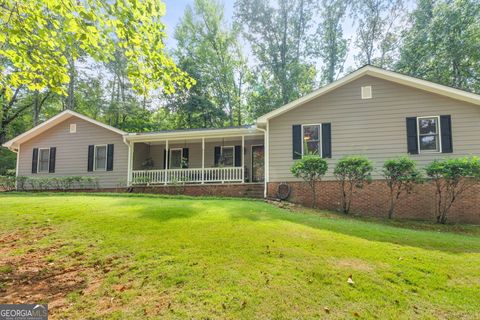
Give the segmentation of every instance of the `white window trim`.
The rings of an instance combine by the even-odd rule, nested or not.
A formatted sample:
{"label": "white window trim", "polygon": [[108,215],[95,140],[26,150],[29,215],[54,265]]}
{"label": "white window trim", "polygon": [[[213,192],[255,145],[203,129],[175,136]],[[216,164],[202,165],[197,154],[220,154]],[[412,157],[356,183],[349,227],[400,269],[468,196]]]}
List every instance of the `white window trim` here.
{"label": "white window trim", "polygon": [[[442,153],[442,138],[441,131],[440,116],[421,116],[423,117],[418,117],[416,118],[417,132],[417,138],[418,150],[419,154],[433,154]],[[432,118],[436,118],[437,120],[437,125],[438,133],[437,131],[438,139],[438,150],[421,150],[420,139],[420,130],[419,125],[420,119],[430,119]]]}
{"label": "white window trim", "polygon": [[[37,168],[37,173],[49,173],[50,171],[50,148],[39,148],[38,151]],[[41,171],[40,168],[41,150],[48,150],[48,161],[47,170],[45,171]]]}
{"label": "white window trim", "polygon": [[232,157],[233,155],[232,161],[232,165],[230,166],[226,166],[222,163],[220,164],[224,167],[235,167],[235,146],[221,146],[221,152],[220,156],[222,160],[223,156],[223,149],[226,148],[232,148]]}
{"label": "white window trim", "polygon": [[323,139],[322,132],[322,124],[320,123],[316,123],[312,124],[302,124],[301,129],[302,146],[301,149],[302,159],[304,155],[304,126],[319,126],[319,156],[322,157],[323,155],[322,144]]}
{"label": "white window trim", "polygon": [[[108,155],[108,146],[107,144],[103,144],[101,145],[94,145],[94,171],[107,171]],[[97,156],[96,158],[97,152],[97,147],[105,147],[106,152],[105,157],[106,157],[105,162],[105,168],[103,169],[97,169],[96,163],[97,161]]]}
{"label": "white window trim", "polygon": [[[183,153],[183,148],[171,148],[169,151],[169,169],[182,169]],[[178,168],[172,168],[172,160],[171,162],[172,151],[177,151],[180,150],[180,167]]]}

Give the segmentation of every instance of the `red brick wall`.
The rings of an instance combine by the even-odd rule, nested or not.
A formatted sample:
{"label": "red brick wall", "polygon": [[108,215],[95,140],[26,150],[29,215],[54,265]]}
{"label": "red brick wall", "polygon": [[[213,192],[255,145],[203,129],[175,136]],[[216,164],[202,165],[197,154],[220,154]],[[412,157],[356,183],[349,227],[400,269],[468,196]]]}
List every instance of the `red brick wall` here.
{"label": "red brick wall", "polygon": [[237,197],[263,198],[264,194],[264,183],[260,184],[212,184],[196,185],[174,186],[159,186],[137,187],[133,187],[133,192],[144,193],[166,194],[170,194],[172,195],[177,194],[193,196],[214,196]]}
{"label": "red brick wall", "polygon": [[[393,218],[403,218],[435,221],[435,190],[433,184],[424,184],[416,187],[412,194],[405,196],[398,201]],[[389,204],[388,191],[384,181],[380,180],[375,180],[370,184],[361,189],[356,190],[352,201],[350,213],[368,216],[387,217]],[[469,223],[480,224],[480,184],[466,191],[454,204],[449,213],[448,222]],[[341,206],[340,199],[340,190],[337,181],[323,181],[318,183],[317,188],[317,206],[320,209],[333,210],[340,210]],[[289,182],[288,184],[291,188],[291,194],[288,200],[293,202],[302,204],[311,207],[312,199],[310,188],[303,182]],[[278,183],[268,183],[268,196],[276,198]]]}

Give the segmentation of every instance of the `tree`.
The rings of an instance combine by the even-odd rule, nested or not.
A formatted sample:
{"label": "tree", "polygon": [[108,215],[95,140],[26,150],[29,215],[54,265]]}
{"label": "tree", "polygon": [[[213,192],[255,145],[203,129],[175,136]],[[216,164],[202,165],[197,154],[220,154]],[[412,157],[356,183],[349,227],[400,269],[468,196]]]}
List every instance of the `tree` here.
{"label": "tree", "polygon": [[437,160],[431,163],[425,168],[427,175],[434,183],[436,190],[436,214],[437,223],[445,224],[447,222],[448,214],[452,206],[463,194],[480,180],[480,159],[476,157],[457,158],[442,160]]}
{"label": "tree", "polygon": [[[313,57],[310,43],[311,39],[308,35],[312,28],[312,18],[314,10],[314,0],[279,0],[271,2],[260,0],[236,0],[235,5],[235,13],[237,21],[243,28],[244,37],[248,40],[256,61],[254,73],[258,75],[250,80],[261,80],[250,84],[254,97],[249,101],[254,102],[258,101],[255,97],[267,96],[272,98],[265,101],[260,98],[259,102],[268,104],[257,107],[269,112],[279,106],[287,103],[312,90],[316,74],[314,63],[309,59]],[[256,105],[251,108],[257,109]]]}
{"label": "tree", "polygon": [[398,48],[400,36],[397,24],[403,17],[405,11],[404,0],[362,0],[353,2],[352,15],[358,21],[355,45],[360,51],[355,57],[357,64],[362,65],[366,64],[375,65],[379,67],[386,67],[392,64],[394,60],[394,56]]}
{"label": "tree", "polygon": [[403,45],[400,51],[400,59],[394,68],[399,71],[417,77],[469,91],[480,92],[480,6],[478,0],[438,1],[427,0],[419,0],[418,6],[410,18],[412,26],[403,36]]}
{"label": "tree", "polygon": [[388,218],[391,219],[394,213],[395,207],[400,197],[405,194],[409,194],[412,190],[415,184],[421,182],[421,173],[416,169],[416,165],[415,161],[407,157],[398,157],[400,158],[386,160],[384,163],[382,172],[389,191],[389,201],[390,203],[388,213]]}
{"label": "tree", "polygon": [[74,63],[82,52],[95,60],[104,61],[112,59],[116,45],[124,49],[128,62],[127,73],[134,89],[142,94],[147,94],[153,90],[160,89],[170,93],[175,91],[177,87],[188,87],[195,82],[176,66],[171,58],[165,54],[165,27],[160,20],[165,11],[165,6],[162,2],[154,0],[139,1],[121,0],[113,3],[97,0],[87,0],[79,4],[74,0],[67,0],[59,3],[49,0],[18,1],[5,0],[0,7],[0,101],[2,105],[2,116],[0,131],[0,144],[5,140],[6,127],[29,107],[24,105],[18,106],[20,90],[39,91],[47,89],[55,93],[65,95],[67,92],[65,87],[70,82],[69,63]]}
{"label": "tree", "polygon": [[341,194],[341,201],[342,211],[345,213],[349,213],[353,196],[354,188],[363,188],[364,184],[370,182],[372,178],[371,175],[373,168],[372,162],[368,158],[361,156],[346,156],[338,161],[334,170],[334,174],[339,183]]}
{"label": "tree", "polygon": [[343,66],[346,58],[347,48],[347,41],[343,36],[342,23],[346,13],[347,3],[345,0],[322,0],[321,5],[321,21],[318,26],[317,31],[314,35],[316,41],[313,41],[314,45],[316,46],[314,50],[318,51],[318,55],[322,58],[321,83],[326,84],[330,83],[336,80],[338,76],[343,70]]}
{"label": "tree", "polygon": [[211,99],[213,105],[223,108],[229,119],[225,122],[230,126],[243,124],[243,84],[245,80],[246,62],[242,55],[238,38],[239,34],[238,26],[232,26],[227,23],[224,17],[224,6],[214,0],[195,0],[193,7],[188,6],[181,21],[175,30],[175,38],[177,42],[177,46],[174,52],[179,64],[191,71],[198,81],[195,90],[203,98]]}
{"label": "tree", "polygon": [[325,159],[322,158],[317,155],[305,155],[302,159],[295,162],[291,168],[291,172],[295,177],[300,178],[307,182],[311,190],[312,194],[312,207],[316,208],[316,184],[325,174],[328,169],[328,165]]}

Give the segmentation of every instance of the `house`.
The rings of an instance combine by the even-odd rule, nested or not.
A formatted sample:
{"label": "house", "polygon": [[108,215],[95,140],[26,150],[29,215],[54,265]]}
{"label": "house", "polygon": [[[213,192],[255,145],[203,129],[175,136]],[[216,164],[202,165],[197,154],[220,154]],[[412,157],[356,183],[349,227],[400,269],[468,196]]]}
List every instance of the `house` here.
{"label": "house", "polygon": [[[243,194],[250,188],[261,188],[266,196],[275,196],[280,184],[285,183],[291,188],[291,200],[308,203],[309,193],[302,182],[292,176],[289,167],[307,151],[315,152],[328,159],[330,169],[319,190],[319,207],[338,209],[337,189],[332,172],[337,160],[346,155],[361,154],[371,159],[375,165],[375,178],[379,179],[383,162],[389,158],[409,154],[421,167],[438,158],[480,155],[480,95],[475,94],[371,66],[365,66],[330,84],[258,118],[255,125],[233,128],[180,130],[143,133],[127,133],[74,112],[67,110],[3,145],[18,153],[17,176],[91,175],[98,176],[100,188],[114,188],[122,179],[130,186],[142,185],[157,186],[156,190],[179,183],[187,185],[186,194]],[[377,180],[362,191],[352,208],[360,213],[383,214],[386,203],[385,189],[381,181]],[[429,186],[424,188],[399,207],[402,215],[408,217],[425,217],[433,214],[434,198]],[[455,214],[462,221],[480,220],[480,214],[476,204],[480,202],[478,190],[472,193],[471,199],[454,208]]]}

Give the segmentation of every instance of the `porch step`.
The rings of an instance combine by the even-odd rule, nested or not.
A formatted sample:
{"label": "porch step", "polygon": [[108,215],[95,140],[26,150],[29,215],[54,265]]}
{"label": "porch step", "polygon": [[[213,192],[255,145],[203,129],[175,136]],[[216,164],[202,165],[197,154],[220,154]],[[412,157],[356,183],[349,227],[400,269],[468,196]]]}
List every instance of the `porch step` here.
{"label": "porch step", "polygon": [[255,198],[263,198],[264,196],[264,186],[263,184],[259,184],[257,185],[253,185],[248,187],[245,191],[245,195],[246,197]]}

